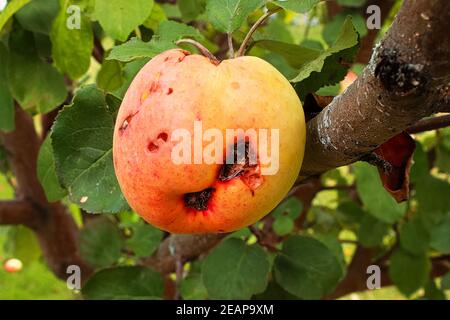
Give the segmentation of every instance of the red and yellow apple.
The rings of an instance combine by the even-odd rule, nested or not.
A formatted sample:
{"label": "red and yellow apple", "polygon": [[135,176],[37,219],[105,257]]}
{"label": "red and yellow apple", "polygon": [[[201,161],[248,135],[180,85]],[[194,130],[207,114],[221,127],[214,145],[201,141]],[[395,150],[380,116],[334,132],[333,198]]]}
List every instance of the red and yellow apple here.
{"label": "red and yellow apple", "polygon": [[[175,233],[231,232],[254,223],[272,210],[285,196],[297,178],[303,158],[305,142],[305,122],[302,107],[298,97],[288,80],[267,62],[256,57],[245,56],[227,60],[218,63],[200,55],[196,55],[180,49],[173,49],[156,56],[143,67],[131,83],[119,110],[114,132],[113,153],[115,171],[122,191],[130,206],[149,223],[164,230]],[[268,144],[267,155],[274,153],[279,168],[275,174],[261,175],[262,164],[250,166],[234,166],[217,162],[195,161],[192,155],[192,163],[176,163],[173,159],[173,152],[179,142],[173,139],[174,132],[182,128],[194,138],[191,147],[195,153],[195,122],[201,122],[202,130],[216,129],[226,137],[227,129],[260,130],[278,129],[279,137],[278,146]],[[224,154],[234,148],[241,136],[236,136],[232,145],[223,140]],[[251,137],[245,137],[245,143],[252,148],[259,143]],[[205,151],[212,142],[204,139],[198,142]],[[262,156],[259,150],[255,148],[257,160]]]}
{"label": "red and yellow apple", "polygon": [[4,264],[4,269],[6,272],[13,273],[21,271],[23,266],[22,262],[18,259],[13,258],[6,260]]}

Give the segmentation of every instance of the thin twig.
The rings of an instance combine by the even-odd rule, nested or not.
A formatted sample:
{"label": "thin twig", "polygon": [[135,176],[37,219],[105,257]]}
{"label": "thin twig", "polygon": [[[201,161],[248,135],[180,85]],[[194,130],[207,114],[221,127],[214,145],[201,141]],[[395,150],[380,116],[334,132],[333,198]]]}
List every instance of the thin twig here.
{"label": "thin twig", "polygon": [[406,131],[411,134],[438,129],[450,126],[450,115],[446,115],[442,116],[434,117],[430,118],[421,120],[410,126]]}
{"label": "thin twig", "polygon": [[216,57],[204,46],[198,42],[194,40],[190,39],[181,39],[176,42],[176,45],[185,44],[189,44],[194,46],[199,50],[202,55],[210,59],[211,61],[212,62],[217,65],[220,64],[220,60]]}
{"label": "thin twig", "polygon": [[254,33],[258,28],[258,27],[264,23],[267,18],[281,10],[281,8],[274,9],[276,10],[266,12],[265,14],[260,17],[250,29],[243,41],[235,57],[239,57],[245,55],[245,52],[248,45]]}

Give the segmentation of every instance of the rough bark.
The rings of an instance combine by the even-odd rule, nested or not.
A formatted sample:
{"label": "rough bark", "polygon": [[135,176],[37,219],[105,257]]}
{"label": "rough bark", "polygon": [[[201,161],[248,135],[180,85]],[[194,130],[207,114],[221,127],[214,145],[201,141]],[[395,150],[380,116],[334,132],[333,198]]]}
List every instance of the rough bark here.
{"label": "rough bark", "polygon": [[352,163],[371,152],[381,144],[407,128],[411,124],[436,111],[436,98],[439,93],[437,88],[450,80],[450,39],[447,34],[450,20],[450,2],[441,0],[432,1],[405,1],[398,15],[383,41],[375,47],[371,60],[361,76],[342,94],[334,99],[320,114],[307,124],[307,142],[305,156],[301,172],[300,179],[321,173],[334,168]]}
{"label": "rough bark", "polygon": [[1,212],[0,222],[14,222],[12,216],[17,214],[16,221],[27,216],[27,220],[22,223],[31,228],[35,233],[40,243],[45,258],[51,270],[59,277],[63,279],[67,277],[66,270],[68,265],[74,264],[80,266],[84,278],[88,277],[93,270],[83,262],[78,253],[78,230],[74,221],[67,211],[64,205],[59,202],[49,203],[46,198],[43,189],[38,180],[36,169],[38,152],[42,141],[37,134],[31,117],[16,104],[15,109],[15,130],[9,133],[1,133],[4,146],[7,151],[9,163],[17,181],[17,193],[19,205],[13,212],[5,212],[8,208],[12,211],[11,202],[4,203],[0,207],[4,207],[5,211]]}

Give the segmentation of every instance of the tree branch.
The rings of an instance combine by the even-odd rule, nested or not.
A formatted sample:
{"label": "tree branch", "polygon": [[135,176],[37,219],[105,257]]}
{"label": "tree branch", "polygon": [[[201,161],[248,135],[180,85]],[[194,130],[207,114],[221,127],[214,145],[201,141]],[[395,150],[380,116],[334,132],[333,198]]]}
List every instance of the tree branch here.
{"label": "tree branch", "polygon": [[33,219],[33,213],[34,209],[32,205],[28,201],[22,200],[12,200],[8,201],[0,201],[0,225],[15,225],[19,224],[28,225]]}
{"label": "tree branch", "polygon": [[445,115],[443,116],[434,117],[430,118],[421,120],[409,127],[408,127],[406,131],[411,134],[443,128],[450,126],[450,115]]}
{"label": "tree branch", "polygon": [[450,80],[450,40],[447,28],[450,17],[450,2],[443,0],[419,1],[405,1],[392,26],[381,44],[375,47],[371,60],[361,76],[341,95],[337,97],[317,116],[307,123],[307,142],[304,161],[301,170],[300,179],[319,174],[328,170],[355,162],[362,156],[372,151],[387,140],[406,129],[409,125],[437,111],[435,101],[440,87]]}
{"label": "tree branch", "polygon": [[[180,259],[185,262],[192,260],[203,254],[205,254],[221,241],[227,234],[217,234],[195,235],[178,235],[172,234],[163,241],[154,255],[148,258],[143,261],[144,264],[152,267],[156,270],[162,273],[170,273],[176,270],[177,259]],[[179,255],[176,257],[170,252],[175,250]]]}

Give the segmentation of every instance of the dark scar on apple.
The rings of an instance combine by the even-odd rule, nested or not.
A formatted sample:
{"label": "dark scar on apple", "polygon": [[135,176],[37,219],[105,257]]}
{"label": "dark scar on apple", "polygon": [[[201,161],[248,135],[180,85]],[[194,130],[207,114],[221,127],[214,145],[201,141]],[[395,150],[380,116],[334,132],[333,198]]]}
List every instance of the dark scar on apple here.
{"label": "dark scar on apple", "polygon": [[156,152],[159,148],[159,146],[168,140],[168,135],[166,132],[163,132],[159,133],[156,139],[157,140],[152,141],[148,144],[147,148],[151,153]]}
{"label": "dark scar on apple", "polygon": [[129,115],[128,115],[122,123],[119,129],[119,133],[122,134],[129,126],[134,116],[138,114],[139,112],[139,110],[136,111],[136,112]]}
{"label": "dark scar on apple", "polygon": [[249,154],[250,146],[249,142],[247,140],[245,143],[245,150],[244,154],[238,152],[238,143],[234,144],[234,164],[224,164],[221,168],[219,173],[218,180],[224,182],[229,181],[235,178],[240,177],[241,179],[249,188],[253,196],[255,191],[263,182],[263,178],[259,171],[259,164],[250,164]]}
{"label": "dark scar on apple", "polygon": [[212,195],[215,190],[214,188],[210,187],[199,192],[187,193],[184,196],[184,202],[186,207],[194,209],[200,211],[206,211],[208,208],[208,203]]}

